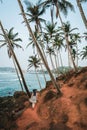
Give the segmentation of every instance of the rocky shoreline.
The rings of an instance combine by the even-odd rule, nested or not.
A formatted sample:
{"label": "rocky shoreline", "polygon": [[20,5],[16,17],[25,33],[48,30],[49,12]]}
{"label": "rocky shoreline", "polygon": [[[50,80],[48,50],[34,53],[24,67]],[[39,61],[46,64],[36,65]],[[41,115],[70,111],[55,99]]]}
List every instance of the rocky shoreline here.
{"label": "rocky shoreline", "polygon": [[12,130],[16,128],[14,127],[18,127],[17,126],[15,122],[16,119],[17,121],[17,119],[21,114],[24,110],[25,108],[25,107],[24,103],[29,100],[28,99],[28,98],[25,92],[18,91],[20,92],[15,92],[13,96],[4,97],[0,97],[0,130]]}

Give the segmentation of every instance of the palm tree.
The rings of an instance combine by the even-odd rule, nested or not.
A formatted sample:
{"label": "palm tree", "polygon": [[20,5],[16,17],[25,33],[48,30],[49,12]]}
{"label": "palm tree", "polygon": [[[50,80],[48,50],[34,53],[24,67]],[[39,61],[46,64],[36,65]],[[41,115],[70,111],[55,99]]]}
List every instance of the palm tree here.
{"label": "palm tree", "polygon": [[74,60],[75,60],[77,53],[75,49],[76,48],[72,48],[72,56]]}
{"label": "palm tree", "polygon": [[82,37],[83,39],[84,37],[87,42],[87,32],[82,33],[84,34]]}
{"label": "palm tree", "polygon": [[[14,47],[21,48],[23,49],[20,45],[15,42],[22,42],[21,38],[15,38],[18,37],[18,33],[14,34],[13,33],[13,28],[14,30],[13,26],[9,31],[7,30],[6,29],[6,33],[8,37],[11,42],[11,45],[14,50]],[[0,40],[0,42],[2,42],[2,44],[0,46],[0,47],[7,46],[8,50],[8,54],[10,58],[11,54],[10,49],[9,47],[6,40]],[[0,35],[4,37],[4,34],[0,34]]]}
{"label": "palm tree", "polygon": [[76,0],[77,4],[78,7],[83,21],[86,28],[87,30],[87,20],[83,9],[81,3],[87,2],[87,0]]}
{"label": "palm tree", "polygon": [[53,70],[54,73],[55,69],[54,64],[52,59],[52,55],[55,55],[54,50],[53,51],[52,47],[48,47],[47,50],[46,54],[47,53],[48,53],[50,58]]}
{"label": "palm tree", "polygon": [[45,28],[44,28],[46,35],[48,35],[51,40],[53,36],[54,37],[57,32],[57,31],[56,27],[57,23],[51,23],[49,22],[45,24]]}
{"label": "palm tree", "polygon": [[[6,32],[8,37],[11,42],[11,45],[14,51],[14,47],[21,48],[23,48],[21,46],[16,43],[17,42],[21,41],[21,42],[23,41],[19,38],[15,38],[19,35],[17,34],[19,33],[13,34],[13,28],[14,30],[13,26],[9,31],[7,29]],[[16,66],[14,59],[12,55],[9,47],[7,42],[5,41],[7,40],[0,40],[1,43],[0,48],[4,46],[7,46],[7,50],[9,58],[11,58],[12,57],[15,68],[19,81],[21,86],[23,92],[23,88],[20,78],[19,73]],[[4,37],[3,33],[2,35],[1,33],[0,35]]]}
{"label": "palm tree", "polygon": [[69,41],[70,45],[71,48],[73,53],[71,54],[74,54],[74,59],[76,59],[77,57],[77,65],[78,67],[78,42],[81,43],[81,37],[79,33],[72,33],[74,34],[70,34],[70,43]]}
{"label": "palm tree", "polygon": [[68,9],[72,9],[70,10],[74,11],[74,7],[73,6],[70,2],[66,0],[67,1],[63,0],[59,1],[60,0],[45,0],[47,1],[43,2],[43,6],[47,7],[48,6],[52,6],[52,5],[56,7],[56,16],[58,17],[59,15],[60,22],[61,22],[64,33],[65,38],[68,48],[71,58],[75,71],[77,71],[77,69],[75,65],[74,61],[69,48],[69,42],[64,28],[62,19],[60,13],[61,12],[63,12],[66,16],[68,12]]}
{"label": "palm tree", "polygon": [[12,57],[15,68],[19,81],[19,82],[21,86],[22,91],[23,91],[23,87],[20,77],[16,64],[13,57]]}
{"label": "palm tree", "polygon": [[[4,38],[6,42],[8,45],[10,52],[9,50],[10,54],[8,54],[13,56],[11,57],[13,57],[18,69],[18,70],[20,73],[21,78],[23,82],[24,87],[27,93],[28,97],[31,97],[31,95],[29,91],[25,80],[24,77],[22,70],[16,56],[13,50],[12,44],[13,45],[12,43],[14,42],[10,40],[5,30],[4,29],[2,24],[0,20],[0,26],[3,33]],[[17,34],[16,33],[16,35],[17,35]],[[14,41],[15,41],[15,40],[14,39]]]}
{"label": "palm tree", "polygon": [[64,48],[63,42],[64,38],[60,36],[62,35],[60,33],[55,36],[53,45],[54,51],[55,51],[57,56],[58,65],[57,69],[59,67],[59,63],[58,54],[59,54],[61,66],[63,67],[62,58],[61,57],[60,48],[61,50],[63,46]]}
{"label": "palm tree", "polygon": [[70,43],[69,38],[72,34],[71,32],[79,28],[73,28],[72,30],[69,22],[65,22],[67,23],[63,23],[63,26],[59,28],[62,30],[62,34],[64,35],[67,45],[66,45],[68,49],[68,55],[70,55],[71,60],[73,64],[75,71],[77,71],[77,68],[75,64],[74,60],[72,56],[72,51],[70,47]]}
{"label": "palm tree", "polygon": [[[26,48],[28,48],[31,44],[33,49],[33,54],[35,54],[35,45],[33,41],[31,35],[29,38],[29,42]],[[34,32],[33,33],[37,41],[39,41],[40,35],[38,35],[38,33],[36,31]]]}
{"label": "palm tree", "polygon": [[[38,0],[38,1],[35,5],[32,3],[26,0],[25,1],[25,3],[27,7],[27,13],[26,14],[28,17],[29,24],[31,22],[35,22],[35,31],[37,35],[41,35],[43,34],[39,34],[41,30],[42,33],[42,29],[41,24],[43,22],[45,22],[45,20],[41,18],[41,17],[45,11],[45,8],[39,6],[39,5],[41,2],[41,0]],[[45,58],[46,58],[43,47],[42,47],[40,43],[40,46]],[[38,42],[41,43],[43,42]]]}
{"label": "palm tree", "polygon": [[66,1],[64,0],[58,1],[60,0],[45,0],[44,2],[39,5],[42,6],[46,8],[51,7],[53,7],[51,10],[52,23],[53,23],[53,13],[52,12],[54,12],[54,7],[57,7],[56,8],[56,17],[57,19],[60,14],[61,11],[62,13],[63,11],[64,15],[67,15],[68,11],[69,8],[72,12],[74,9],[74,8],[72,4],[67,0]]}
{"label": "palm tree", "polygon": [[[53,46],[50,44],[53,44],[53,41],[57,31],[56,26],[57,23],[54,24],[54,23],[47,22],[49,23],[45,24],[45,26],[43,34],[44,38],[43,36],[44,43],[46,43],[47,52],[50,54],[50,53],[53,54],[50,52],[54,52],[53,51],[52,47],[49,46]],[[54,70],[54,66],[51,59],[51,57],[49,54],[50,58],[53,68]]]}
{"label": "palm tree", "polygon": [[41,28],[41,22],[45,22],[46,21],[39,16],[42,16],[45,10],[45,9],[39,6],[38,6],[41,2],[41,0],[39,0],[36,4],[35,6],[33,3],[32,3],[26,0],[25,1],[25,3],[27,7],[27,12],[29,12],[25,14],[29,17],[28,20],[30,22],[35,22],[36,26],[35,26],[37,30],[38,33],[39,30],[43,30]]}
{"label": "palm tree", "polygon": [[47,63],[42,53],[37,41],[36,40],[35,36],[34,36],[28,21],[25,14],[23,7],[20,0],[17,0],[21,11],[23,17],[29,32],[32,37],[33,40],[37,48],[39,54],[48,72],[50,76],[54,86],[57,90],[59,95],[60,93],[61,95],[61,92],[58,85],[57,84],[53,76]]}
{"label": "palm tree", "polygon": [[87,59],[87,46],[83,47],[83,51],[82,49],[80,56],[82,56],[82,59]]}
{"label": "palm tree", "polygon": [[34,67],[36,76],[37,78],[38,83],[40,87],[40,89],[42,89],[41,84],[39,80],[38,74],[37,73],[37,69],[40,65],[41,63],[41,59],[38,59],[36,55],[34,56],[30,56],[28,62],[29,62],[28,69],[28,70],[32,67]]}
{"label": "palm tree", "polygon": [[[35,54],[35,45],[32,39],[32,37],[30,37],[29,40],[30,41],[28,45],[27,44],[27,48],[29,45],[32,45],[33,49],[33,53]],[[36,41],[37,39],[40,44],[40,46],[42,42],[41,42],[40,38],[41,34],[38,34],[36,31],[33,33],[36,39]],[[40,64],[43,76],[44,76],[45,83],[46,83],[46,79],[42,65],[43,64]],[[38,58],[39,56],[38,52],[37,50]],[[43,45],[43,44],[42,43],[42,45]]]}

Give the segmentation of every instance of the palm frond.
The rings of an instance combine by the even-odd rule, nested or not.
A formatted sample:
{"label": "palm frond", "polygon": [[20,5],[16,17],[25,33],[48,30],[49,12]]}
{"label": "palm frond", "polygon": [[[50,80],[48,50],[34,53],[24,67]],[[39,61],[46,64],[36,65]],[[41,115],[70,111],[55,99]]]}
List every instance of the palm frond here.
{"label": "palm frond", "polygon": [[69,31],[71,32],[75,30],[78,30],[78,28],[74,28]]}
{"label": "palm frond", "polygon": [[32,17],[32,14],[26,13],[25,12],[26,15]]}
{"label": "palm frond", "polygon": [[18,41],[22,42],[22,39],[21,38],[18,38],[13,40],[14,42],[18,42]]}
{"label": "palm frond", "polygon": [[29,64],[27,70],[28,70],[32,67],[34,66],[31,64]]}
{"label": "palm frond", "polygon": [[58,2],[58,6],[61,12],[63,12],[63,13],[66,17],[68,13],[68,9],[70,9],[72,11],[74,11],[74,7],[68,0],[64,1],[66,0],[62,0],[61,2]]}
{"label": "palm frond", "polygon": [[21,48],[23,51],[23,47],[21,45],[14,43],[14,46],[18,48]]}
{"label": "palm frond", "polygon": [[38,16],[39,14],[39,16],[43,14],[44,14],[46,9],[43,7],[39,12]]}
{"label": "palm frond", "polygon": [[4,37],[3,33],[2,35],[1,33],[0,35]]}
{"label": "palm frond", "polygon": [[12,27],[9,31],[9,35],[12,34],[14,27]]}
{"label": "palm frond", "polygon": [[18,36],[18,33],[17,33],[13,35],[13,39]]}
{"label": "palm frond", "polygon": [[81,0],[79,1],[83,3],[87,2],[87,0]]}
{"label": "palm frond", "polygon": [[2,43],[4,44],[0,45],[0,48],[6,45],[6,43]]}
{"label": "palm frond", "polygon": [[5,40],[0,40],[0,42],[5,42]]}
{"label": "palm frond", "polygon": [[67,1],[63,0],[63,4],[64,3],[66,8],[72,10],[70,11],[75,11],[74,8],[73,4],[67,0],[65,0]]}
{"label": "palm frond", "polygon": [[27,44],[26,48],[28,48],[30,44],[31,46],[33,42],[32,40],[31,42]]}
{"label": "palm frond", "polygon": [[27,12],[31,6],[32,7],[33,7],[33,3],[28,1],[29,0],[25,0],[24,2],[27,7]]}

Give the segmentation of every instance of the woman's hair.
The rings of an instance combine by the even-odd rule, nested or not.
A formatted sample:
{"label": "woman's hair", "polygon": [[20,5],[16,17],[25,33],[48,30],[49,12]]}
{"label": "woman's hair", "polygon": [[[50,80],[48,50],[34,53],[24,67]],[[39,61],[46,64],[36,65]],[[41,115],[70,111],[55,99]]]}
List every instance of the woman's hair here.
{"label": "woman's hair", "polygon": [[35,97],[36,95],[36,93],[37,89],[33,89],[33,93]]}

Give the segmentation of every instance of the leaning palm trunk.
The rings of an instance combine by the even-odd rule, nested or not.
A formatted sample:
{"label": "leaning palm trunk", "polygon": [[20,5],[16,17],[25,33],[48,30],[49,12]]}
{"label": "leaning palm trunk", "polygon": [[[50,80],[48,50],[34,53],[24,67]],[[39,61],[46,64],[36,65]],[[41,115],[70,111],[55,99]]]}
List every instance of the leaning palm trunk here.
{"label": "leaning palm trunk", "polygon": [[[39,43],[39,47],[40,47],[45,59],[48,64],[47,60],[44,49]],[[43,38],[43,31],[42,33],[41,23],[40,26],[41,30],[40,28],[42,35]],[[41,37],[40,40],[41,42],[42,40],[43,44],[44,44],[44,40],[42,39],[41,41]],[[37,33],[39,33],[38,31]]]}
{"label": "leaning palm trunk", "polygon": [[4,37],[7,42],[10,49],[12,55],[14,59],[20,73],[21,78],[23,82],[24,87],[27,93],[28,97],[31,97],[31,95],[29,91],[26,83],[24,77],[23,73],[17,59],[15,54],[12,48],[11,43],[11,42],[8,37],[2,25],[1,20],[0,23],[1,29],[4,35]]}
{"label": "leaning palm trunk", "polygon": [[76,62],[78,68],[78,46],[76,45],[77,54],[76,55]]}
{"label": "leaning palm trunk", "polygon": [[41,63],[41,70],[44,78],[45,84],[46,82],[46,78],[43,68]]}
{"label": "leaning palm trunk", "polygon": [[53,73],[56,80],[56,78],[55,67],[54,66],[51,54],[49,54],[50,59],[53,71]]}
{"label": "leaning palm trunk", "polygon": [[33,33],[27,19],[22,5],[20,0],[17,0],[19,4],[21,11],[23,17],[29,32],[32,37],[33,40],[36,46],[42,60],[50,76],[54,86],[57,90],[60,95],[61,92],[58,85],[57,84],[53,76],[47,63],[45,60],[45,59],[41,51],[39,46]]}
{"label": "leaning palm trunk", "polygon": [[[41,63],[40,65],[41,69],[44,79],[44,80],[46,84],[46,78],[43,68]],[[37,50],[37,52],[39,58],[39,54]]]}
{"label": "leaning palm trunk", "polygon": [[50,8],[51,15],[51,19],[52,25],[54,23],[53,18],[53,14],[54,6],[53,6],[51,7]]}
{"label": "leaning palm trunk", "polygon": [[38,74],[37,73],[36,69],[35,67],[35,72],[38,83],[40,87],[40,89],[42,89],[41,85]]}
{"label": "leaning palm trunk", "polygon": [[69,45],[69,41],[67,35],[66,38],[65,37],[67,44],[68,49],[71,59],[72,63],[74,67],[74,70],[77,71],[77,68],[73,59],[71,49]]}
{"label": "leaning palm trunk", "polygon": [[63,64],[61,54],[59,49],[59,55],[60,59],[61,67],[63,67]]}
{"label": "leaning palm trunk", "polygon": [[[69,43],[68,36],[67,36],[65,31],[64,28],[63,29],[64,33],[67,46],[68,50],[70,54],[71,60],[75,71],[77,71],[77,68],[73,59],[70,47],[69,48]],[[62,25],[62,27],[63,27],[63,23],[62,19],[60,15],[60,12],[59,14],[59,18]]]}
{"label": "leaning palm trunk", "polygon": [[82,7],[81,4],[81,0],[76,0],[80,13],[83,21],[86,28],[87,30],[87,20]]}
{"label": "leaning palm trunk", "polygon": [[22,90],[23,92],[23,89],[22,82],[21,82],[18,70],[16,66],[15,60],[14,59],[12,54],[12,57],[15,68],[17,75],[19,82]]}
{"label": "leaning palm trunk", "polygon": [[57,56],[55,54],[54,59],[55,57],[55,63],[56,69],[55,72],[57,78],[59,74],[57,61]]}
{"label": "leaning palm trunk", "polygon": [[57,58],[57,62],[59,68],[60,66],[59,61],[59,57],[58,48],[56,51]]}
{"label": "leaning palm trunk", "polygon": [[60,72],[59,66],[60,68],[59,61],[59,57],[58,53],[59,55],[58,50],[57,48],[56,52],[57,58],[56,56],[57,60],[57,66],[58,76]]}
{"label": "leaning palm trunk", "polygon": [[[47,64],[48,64],[45,52],[43,47],[42,47],[40,43],[39,44],[38,44],[41,51],[42,52],[46,62],[47,62]],[[40,42],[43,41],[43,45],[44,44],[44,40],[42,39],[41,41],[41,37],[40,40]],[[42,33],[42,37],[43,37],[43,31]],[[38,49],[37,52],[38,53]],[[37,31],[37,33],[38,33],[38,32]],[[38,54],[38,55],[39,55],[40,54]]]}
{"label": "leaning palm trunk", "polygon": [[70,60],[70,55],[68,50],[68,63],[69,69],[71,67]]}
{"label": "leaning palm trunk", "polygon": [[[45,52],[44,51],[43,47],[41,47],[42,52],[47,63],[48,65],[48,63]],[[43,42],[44,44],[44,41]]]}
{"label": "leaning palm trunk", "polygon": [[53,71],[54,73],[55,69],[52,58],[51,54],[49,54],[50,59]]}

